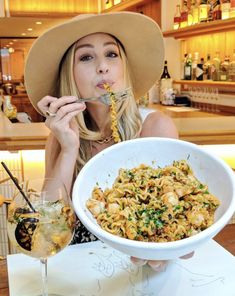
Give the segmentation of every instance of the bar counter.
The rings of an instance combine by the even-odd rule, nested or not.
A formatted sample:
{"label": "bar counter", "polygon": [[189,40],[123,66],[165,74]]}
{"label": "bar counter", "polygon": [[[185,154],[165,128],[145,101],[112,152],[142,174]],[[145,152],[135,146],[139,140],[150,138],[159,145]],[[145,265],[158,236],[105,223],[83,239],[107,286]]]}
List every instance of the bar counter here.
{"label": "bar counter", "polygon": [[179,139],[187,141],[200,145],[221,144],[235,144],[235,114],[221,112],[215,113],[206,112],[192,108],[185,107],[169,106],[164,106],[157,104],[152,104],[147,107],[152,109],[159,110],[163,112],[172,118],[175,123],[179,133]]}
{"label": "bar counter", "polygon": [[[161,111],[172,117],[176,125],[179,132],[179,137],[180,139],[198,144],[235,144],[235,116],[228,116],[224,114],[216,114],[188,109],[182,108],[182,111],[173,107],[169,107],[156,104],[148,105],[148,108]],[[0,150],[19,150],[42,149],[45,147],[45,143],[49,133],[49,131],[43,122],[27,123],[11,123],[1,111],[0,113]]]}
{"label": "bar counter", "polygon": [[46,140],[49,134],[49,129],[45,126],[44,122],[24,123],[13,123],[5,116],[3,112],[0,111],[0,150],[10,151],[15,150],[21,150],[40,149],[44,149]]}
{"label": "bar counter", "polygon": [[[230,252],[234,255],[235,255],[235,224],[228,224],[214,239],[221,245]],[[7,264],[5,258],[4,260],[0,260],[0,295],[3,296],[9,296],[8,276],[7,271]]]}

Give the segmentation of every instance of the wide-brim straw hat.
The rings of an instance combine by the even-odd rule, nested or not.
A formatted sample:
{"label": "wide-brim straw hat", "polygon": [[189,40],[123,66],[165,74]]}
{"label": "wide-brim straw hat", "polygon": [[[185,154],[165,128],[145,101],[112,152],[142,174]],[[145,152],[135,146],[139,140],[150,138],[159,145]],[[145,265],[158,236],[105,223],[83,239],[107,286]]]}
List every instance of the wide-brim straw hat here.
{"label": "wide-brim straw hat", "polygon": [[72,44],[81,38],[89,34],[101,32],[110,34],[116,37],[123,45],[128,61],[131,72],[130,74],[133,85],[133,93],[137,99],[146,94],[160,76],[162,72],[164,61],[164,44],[162,34],[160,29],[156,22],[151,18],[139,13],[127,12],[115,12],[117,13],[93,14],[82,14],[52,28],[48,30],[37,39],[32,46],[27,57],[25,69],[25,84],[28,96],[32,104],[39,113],[40,111],[37,106],[37,102],[47,95],[58,96],[58,83],[59,65],[64,54]]}

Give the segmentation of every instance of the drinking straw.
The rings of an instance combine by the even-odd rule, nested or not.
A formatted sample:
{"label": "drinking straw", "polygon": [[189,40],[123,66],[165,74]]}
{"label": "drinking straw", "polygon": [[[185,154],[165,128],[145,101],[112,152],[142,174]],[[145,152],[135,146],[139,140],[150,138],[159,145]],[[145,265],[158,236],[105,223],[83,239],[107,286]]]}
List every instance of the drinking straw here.
{"label": "drinking straw", "polygon": [[12,174],[4,162],[1,162],[2,165],[14,183],[26,201],[31,209],[32,209],[33,212],[37,212],[36,211],[27,197],[18,183],[16,179]]}

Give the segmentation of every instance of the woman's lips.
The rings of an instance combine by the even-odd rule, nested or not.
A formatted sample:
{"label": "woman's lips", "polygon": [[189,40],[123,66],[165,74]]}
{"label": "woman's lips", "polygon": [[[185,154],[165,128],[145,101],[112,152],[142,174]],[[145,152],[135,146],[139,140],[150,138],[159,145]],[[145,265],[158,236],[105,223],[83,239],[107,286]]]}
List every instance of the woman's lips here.
{"label": "woman's lips", "polygon": [[101,89],[105,89],[104,86],[105,84],[109,84],[107,85],[111,86],[113,85],[113,82],[112,81],[104,80],[102,81],[100,81],[97,85],[97,87]]}

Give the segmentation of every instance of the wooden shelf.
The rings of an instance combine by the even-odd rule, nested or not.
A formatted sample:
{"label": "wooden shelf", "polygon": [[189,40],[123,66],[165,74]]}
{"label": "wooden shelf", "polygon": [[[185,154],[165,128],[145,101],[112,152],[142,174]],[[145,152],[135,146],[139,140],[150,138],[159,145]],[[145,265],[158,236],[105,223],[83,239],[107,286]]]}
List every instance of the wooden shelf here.
{"label": "wooden shelf", "polygon": [[222,87],[235,88],[235,82],[230,82],[224,81],[226,82],[220,81],[216,81],[206,80],[202,81],[194,80],[174,80],[174,83],[177,84],[185,84],[198,86],[202,85],[205,86],[209,86]]}
{"label": "wooden shelf", "polygon": [[195,36],[203,35],[221,32],[225,32],[235,30],[235,18],[230,18],[232,19],[214,21],[206,23],[203,23],[186,27],[187,28],[181,28],[176,30],[172,30],[163,32],[163,36],[166,37],[172,37],[176,39],[184,39],[189,38]]}
{"label": "wooden shelf", "polygon": [[211,87],[218,88],[218,90],[222,93],[229,93],[234,94],[235,90],[235,82],[229,82],[215,81],[207,80],[203,81],[187,80],[174,80],[173,83],[176,84],[180,85],[185,89],[187,89],[189,87]]}
{"label": "wooden shelf", "polygon": [[113,6],[107,9],[102,10],[102,12],[106,13],[111,12],[115,12],[120,11],[127,10],[134,7],[138,5],[142,5],[147,3],[151,1],[149,0],[126,0],[118,4]]}

